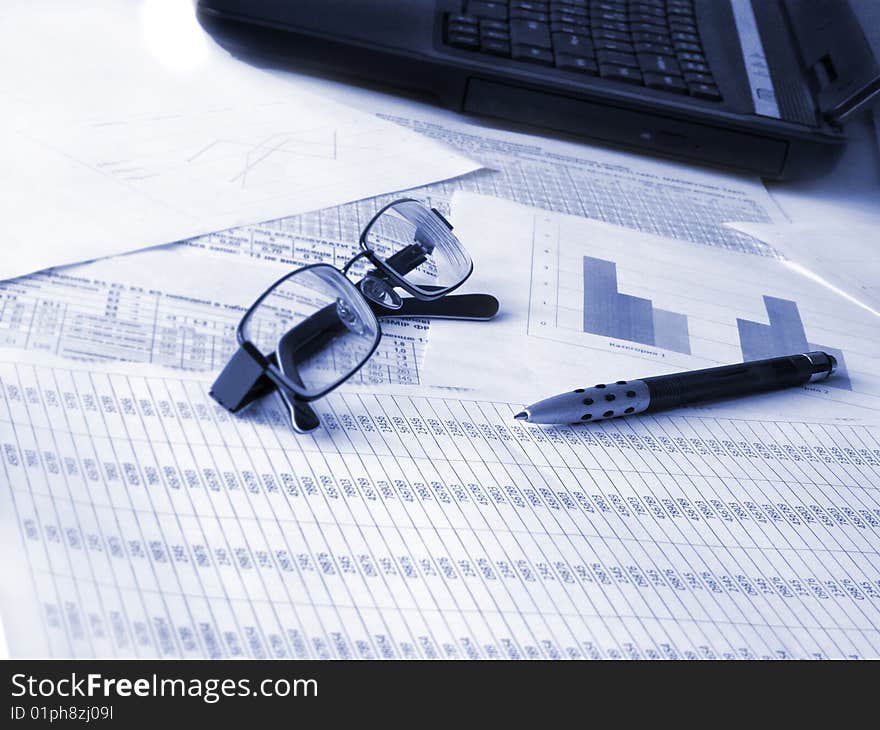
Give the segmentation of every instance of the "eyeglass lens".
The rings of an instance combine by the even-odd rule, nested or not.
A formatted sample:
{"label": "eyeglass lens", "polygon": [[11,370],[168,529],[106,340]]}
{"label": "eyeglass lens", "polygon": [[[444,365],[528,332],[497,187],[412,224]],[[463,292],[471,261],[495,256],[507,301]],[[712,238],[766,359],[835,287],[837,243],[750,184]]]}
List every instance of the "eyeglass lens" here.
{"label": "eyeglass lens", "polygon": [[276,284],[252,311],[242,324],[242,335],[265,355],[276,354],[279,367],[286,377],[295,384],[301,395],[314,396],[334,386],[360,367],[372,353],[379,338],[379,325],[368,304],[348,279],[328,265],[318,265],[297,271]]}
{"label": "eyeglass lens", "polygon": [[421,293],[435,295],[437,291],[454,288],[468,276],[472,268],[471,259],[445,223],[425,205],[416,201],[401,201],[391,206],[375,219],[365,234],[364,243],[383,263]]}

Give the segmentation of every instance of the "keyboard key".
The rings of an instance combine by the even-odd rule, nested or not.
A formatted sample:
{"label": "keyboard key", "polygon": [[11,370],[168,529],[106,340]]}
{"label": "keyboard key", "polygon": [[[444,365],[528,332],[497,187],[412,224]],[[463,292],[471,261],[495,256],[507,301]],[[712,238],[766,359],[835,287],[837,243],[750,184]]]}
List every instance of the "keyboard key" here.
{"label": "keyboard key", "polygon": [[678,14],[688,16],[692,16],[694,13],[692,3],[688,0],[670,0],[667,3],[667,14]]}
{"label": "keyboard key", "polygon": [[685,61],[680,64],[682,71],[686,72],[705,73],[709,73],[709,67],[702,63],[697,63],[689,61]]}
{"label": "keyboard key", "polygon": [[510,19],[525,20],[534,21],[542,23],[548,23],[550,19],[548,13],[520,10],[510,10]]}
{"label": "keyboard key", "polygon": [[669,21],[669,29],[674,32],[681,32],[698,34],[697,26],[692,22],[681,19],[677,16],[673,16],[675,19]]}
{"label": "keyboard key", "polygon": [[616,12],[600,11],[597,13],[592,13],[591,17],[594,21],[601,20],[605,20],[613,22],[618,22],[625,23],[627,20],[626,14],[622,12]]}
{"label": "keyboard key", "polygon": [[673,32],[671,35],[673,42],[679,41],[684,43],[688,43],[699,44],[699,38],[697,35],[690,33]]}
{"label": "keyboard key", "polygon": [[710,73],[703,73],[685,72],[684,77],[685,81],[690,84],[703,84],[714,85],[714,79]]}
{"label": "keyboard key", "polygon": [[472,50],[478,50],[480,46],[479,37],[475,34],[469,34],[456,32],[452,32],[447,35],[447,43],[452,46]]}
{"label": "keyboard key", "polygon": [[679,53],[678,52],[677,56],[680,61],[687,61],[705,64],[705,57],[701,53],[687,52]]}
{"label": "keyboard key", "polygon": [[567,4],[553,3],[552,8],[573,16],[588,17],[589,12],[586,8]]}
{"label": "keyboard key", "polygon": [[522,10],[532,12],[547,13],[549,2],[541,2],[525,0],[513,0],[510,4],[511,11],[515,10]]}
{"label": "keyboard key", "polygon": [[592,35],[594,40],[603,39],[629,43],[631,40],[631,36],[627,33],[622,33],[601,28],[594,28]]}
{"label": "keyboard key", "polygon": [[472,34],[476,32],[476,26],[457,22],[455,23],[450,22],[447,26],[447,33],[457,33]]}
{"label": "keyboard key", "polygon": [[479,24],[481,31],[486,30],[495,30],[507,32],[509,28],[509,23],[505,20],[498,20],[482,19]]}
{"label": "keyboard key", "polygon": [[473,0],[467,3],[468,14],[472,16],[478,16],[482,18],[497,19],[499,20],[507,18],[507,7],[506,3],[496,2],[490,2]]}
{"label": "keyboard key", "polygon": [[508,57],[510,56],[510,43],[505,40],[491,38],[487,38],[484,36],[481,40],[481,51],[487,53],[494,55]]}
{"label": "keyboard key", "polygon": [[629,20],[630,24],[634,24],[638,23],[653,26],[658,26],[664,30],[666,29],[667,25],[665,15],[656,16],[643,13],[631,13],[629,16]]}
{"label": "keyboard key", "polygon": [[614,32],[629,34],[631,30],[629,24],[625,23],[606,21],[597,20],[592,22],[593,27],[597,29],[601,29]]}
{"label": "keyboard key", "polygon": [[663,34],[651,32],[633,32],[632,37],[634,41],[641,42],[657,43],[659,44],[670,45],[670,40],[668,34]]}
{"label": "keyboard key", "polygon": [[595,53],[600,64],[609,65],[622,66],[634,68],[638,68],[639,64],[637,59],[634,55],[630,54],[613,51],[600,50]]}
{"label": "keyboard key", "polygon": [[672,57],[676,55],[672,47],[665,44],[653,43],[635,42],[635,49],[637,53],[647,53],[660,55],[664,55]]}
{"label": "keyboard key", "polygon": [[512,46],[512,54],[514,59],[545,65],[554,65],[554,61],[553,54],[548,50],[534,46],[520,44]]}
{"label": "keyboard key", "polygon": [[498,30],[490,28],[482,28],[481,26],[480,35],[482,39],[487,39],[504,40],[509,41],[510,36],[508,30]]}
{"label": "keyboard key", "polygon": [[684,43],[679,41],[675,41],[674,45],[677,51],[682,52],[688,52],[701,53],[702,49],[700,45],[696,44],[688,43]]}
{"label": "keyboard key", "polygon": [[649,24],[642,22],[632,23],[630,27],[630,32],[635,33],[640,32],[667,35],[667,29],[663,26],[655,24]]}
{"label": "keyboard key", "polygon": [[605,50],[633,54],[634,50],[632,44],[623,42],[606,40],[604,39],[596,39],[593,45],[596,50],[600,49]]}
{"label": "keyboard key", "polygon": [[554,52],[568,53],[577,55],[592,56],[594,55],[592,42],[590,37],[586,35],[565,33],[553,33],[552,36]]}
{"label": "keyboard key", "polygon": [[661,18],[665,22],[666,15],[665,8],[661,6],[642,3],[633,3],[629,5],[630,20],[632,20],[634,16],[641,15],[651,16]]}
{"label": "keyboard key", "polygon": [[675,93],[687,94],[689,90],[687,85],[680,77],[646,72],[644,75],[644,81],[645,85],[651,88],[667,91]]}
{"label": "keyboard key", "polygon": [[458,14],[446,14],[447,24],[458,23],[476,27],[478,20],[477,18],[471,16]]}
{"label": "keyboard key", "polygon": [[599,64],[600,75],[604,78],[630,83],[641,84],[642,80],[641,72],[637,69],[626,66],[619,66],[612,64]]}
{"label": "keyboard key", "polygon": [[556,54],[555,60],[557,67],[563,70],[575,71],[592,75],[598,74],[598,67],[596,63],[593,59],[581,56],[566,54]]}
{"label": "keyboard key", "polygon": [[551,8],[550,17],[551,22],[562,23],[572,25],[589,25],[587,17],[576,15]]}
{"label": "keyboard key", "polygon": [[650,54],[637,54],[638,62],[643,71],[664,75],[672,74],[677,76],[681,74],[681,70],[676,59],[664,55]]}
{"label": "keyboard key", "polygon": [[708,84],[694,84],[690,86],[690,92],[692,96],[699,98],[710,100],[719,100],[722,98],[716,86]]}
{"label": "keyboard key", "polygon": [[534,46],[544,48],[552,48],[549,25],[535,21],[513,20],[510,24],[510,31],[512,42],[518,45]]}
{"label": "keyboard key", "polygon": [[551,20],[550,26],[552,32],[557,32],[579,34],[583,34],[588,33],[590,29],[587,24],[579,24],[575,25],[566,23],[562,23]]}

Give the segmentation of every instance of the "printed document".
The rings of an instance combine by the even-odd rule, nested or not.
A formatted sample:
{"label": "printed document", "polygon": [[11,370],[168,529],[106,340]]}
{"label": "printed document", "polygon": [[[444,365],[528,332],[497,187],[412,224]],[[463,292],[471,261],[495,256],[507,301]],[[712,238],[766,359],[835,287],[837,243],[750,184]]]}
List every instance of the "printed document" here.
{"label": "printed document", "polygon": [[313,436],[294,435],[274,398],[235,418],[216,406],[198,374],[145,372],[131,365],[53,364],[6,350],[0,354],[0,539],[4,553],[0,603],[12,656],[393,658],[785,658],[880,657],[880,429],[822,419],[773,421],[708,416],[620,419],[583,427],[538,428],[514,421],[515,404],[382,388],[369,392],[345,388],[317,404],[324,427]]}
{"label": "printed document", "polygon": [[781,225],[743,222],[728,223],[730,227],[758,238],[774,248],[788,260],[828,283],[840,293],[880,317],[880,236],[878,232],[879,220],[871,223],[850,220],[847,224],[812,221]]}
{"label": "printed document", "polygon": [[[46,271],[0,283],[0,347],[14,347],[80,359],[97,360],[123,360],[219,374],[236,347],[236,327],[249,306],[268,287],[295,267],[315,262],[306,252],[296,250],[287,265],[248,260],[234,261],[181,246],[169,246],[103,259],[87,264]],[[349,383],[418,383],[428,328],[427,320],[394,318],[381,320],[383,339],[370,360]]]}
{"label": "printed document", "polygon": [[[0,64],[15,71],[0,80],[0,135],[0,217],[4,234],[0,280],[42,269],[105,256],[417,186],[469,172],[479,167],[449,148],[391,123],[305,91],[302,87],[235,60],[208,40],[193,16],[190,3],[116,3],[105,0],[60,4],[17,0],[0,10]],[[158,8],[180,9],[169,18],[154,17]],[[192,34],[177,37],[187,27]]]}
{"label": "printed document", "polygon": [[799,273],[781,261],[694,245],[571,216],[543,211],[486,196],[459,193],[453,207],[458,233],[474,260],[476,268],[466,287],[495,294],[502,303],[498,319],[482,326],[466,328],[448,320],[434,322],[422,380],[426,384],[475,388],[526,404],[566,390],[602,382],[648,376],[822,349],[838,358],[838,373],[830,380],[773,396],[764,395],[749,399],[768,413],[796,408],[815,409],[845,408],[850,416],[869,417],[880,412],[880,320]]}

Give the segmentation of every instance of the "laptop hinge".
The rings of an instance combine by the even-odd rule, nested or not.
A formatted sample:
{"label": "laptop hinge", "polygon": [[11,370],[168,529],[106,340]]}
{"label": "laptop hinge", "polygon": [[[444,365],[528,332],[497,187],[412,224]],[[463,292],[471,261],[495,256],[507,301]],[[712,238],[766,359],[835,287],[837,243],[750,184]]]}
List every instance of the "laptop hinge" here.
{"label": "laptop hinge", "polygon": [[783,0],[806,73],[812,85],[819,110],[823,117],[834,123],[842,123],[880,99],[880,67],[849,0]]}

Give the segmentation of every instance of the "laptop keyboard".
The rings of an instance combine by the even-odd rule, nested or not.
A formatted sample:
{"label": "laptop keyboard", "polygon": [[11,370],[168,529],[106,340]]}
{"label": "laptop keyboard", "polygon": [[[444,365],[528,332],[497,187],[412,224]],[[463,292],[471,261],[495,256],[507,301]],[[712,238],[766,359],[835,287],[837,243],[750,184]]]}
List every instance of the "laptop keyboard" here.
{"label": "laptop keyboard", "polygon": [[718,102],[721,97],[704,55],[691,0],[468,0],[462,13],[447,13],[444,17],[444,40],[449,46],[474,52],[647,87]]}

